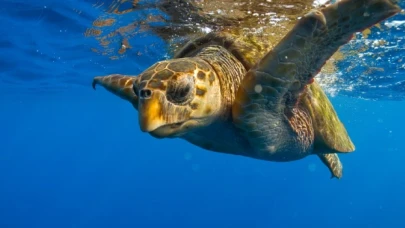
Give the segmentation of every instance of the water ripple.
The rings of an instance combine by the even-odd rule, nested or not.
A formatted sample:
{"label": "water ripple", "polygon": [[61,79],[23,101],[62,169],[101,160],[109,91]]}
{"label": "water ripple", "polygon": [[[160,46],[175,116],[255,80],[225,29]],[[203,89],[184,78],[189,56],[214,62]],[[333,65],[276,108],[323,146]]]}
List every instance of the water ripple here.
{"label": "water ripple", "polygon": [[[74,0],[56,1],[48,0],[40,1],[2,0],[0,10],[0,20],[3,24],[0,29],[0,91],[10,91],[23,88],[27,91],[65,90],[77,86],[88,86],[93,76],[119,72],[131,74],[137,74],[154,61],[165,57],[164,43],[151,35],[147,30],[131,34],[121,30],[123,35],[132,37],[131,45],[138,51],[131,51],[124,54],[116,61],[111,54],[96,53],[101,41],[94,36],[88,35],[89,29],[93,27],[96,19],[108,19],[114,22],[113,26],[106,27],[99,31],[106,35],[112,33],[117,29],[126,25],[131,25],[132,21],[138,20],[142,21],[153,9],[148,12],[134,12],[123,15],[113,14],[108,11],[116,1],[82,1]],[[317,77],[331,96],[337,94],[370,99],[378,99],[401,100],[405,98],[405,14],[400,14],[376,27],[372,28],[367,38],[358,33],[358,39],[353,40],[342,49],[347,56],[337,64],[339,70],[333,74],[322,74]],[[110,38],[108,48],[118,50],[124,37],[119,34]],[[125,2],[115,8],[121,10],[132,6],[130,2]],[[287,8],[282,10],[295,10]],[[403,1],[401,7],[405,7]],[[272,17],[276,13],[271,12]]]}

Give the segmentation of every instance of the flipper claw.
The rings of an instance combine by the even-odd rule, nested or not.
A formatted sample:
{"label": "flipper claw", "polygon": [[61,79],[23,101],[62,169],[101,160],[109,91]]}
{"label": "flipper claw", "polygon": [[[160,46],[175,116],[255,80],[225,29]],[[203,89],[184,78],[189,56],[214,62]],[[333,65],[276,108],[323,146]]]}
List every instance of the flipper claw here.
{"label": "flipper claw", "polygon": [[92,87],[95,91],[96,90],[96,86],[98,83],[98,77],[95,77],[92,82]]}

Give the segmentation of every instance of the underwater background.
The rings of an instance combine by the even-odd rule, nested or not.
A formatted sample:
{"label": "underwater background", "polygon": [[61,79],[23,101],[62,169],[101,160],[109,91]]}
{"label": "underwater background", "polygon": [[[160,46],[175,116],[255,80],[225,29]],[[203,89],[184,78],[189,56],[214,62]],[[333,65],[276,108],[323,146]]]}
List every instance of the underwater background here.
{"label": "underwater background", "polygon": [[[386,53],[377,64],[386,71],[375,71],[370,80],[352,89],[330,94],[330,99],[356,146],[356,152],[340,156],[344,167],[343,179],[330,179],[330,173],[317,157],[311,156],[298,161],[285,163],[267,162],[244,157],[208,152],[179,139],[157,140],[139,130],[136,112],[131,105],[100,88],[95,91],[90,87],[93,76],[115,73],[137,74],[156,61],[165,57],[164,43],[152,35],[140,37],[132,46],[141,47],[154,43],[153,50],[143,55],[129,51],[117,59],[113,55],[98,53],[91,49],[99,46],[98,40],[88,36],[89,29],[97,18],[105,14],[111,1],[68,0],[62,1],[43,0],[39,1],[0,0],[0,228],[45,228],[134,227],[138,228],[161,227],[222,227],[360,227],[376,227],[405,228],[405,138],[404,63],[402,59],[405,55],[405,16],[401,14],[389,19],[386,25],[389,31],[373,32],[368,38],[372,40],[385,38],[389,44],[384,50],[374,49],[368,51]],[[360,58],[356,56],[339,63],[339,70]],[[349,80],[357,74],[346,75],[343,70],[340,76]],[[375,61],[376,57],[370,54],[364,61]]]}

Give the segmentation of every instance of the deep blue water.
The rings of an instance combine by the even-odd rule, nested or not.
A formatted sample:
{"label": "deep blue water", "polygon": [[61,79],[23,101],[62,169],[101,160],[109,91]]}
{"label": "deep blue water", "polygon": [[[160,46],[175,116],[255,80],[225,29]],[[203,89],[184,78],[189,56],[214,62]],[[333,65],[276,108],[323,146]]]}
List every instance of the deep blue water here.
{"label": "deep blue water", "polygon": [[[340,156],[345,169],[342,180],[329,179],[330,173],[315,156],[288,163],[266,162],[243,157],[208,152],[177,139],[158,140],[140,132],[136,113],[130,104],[102,90],[93,91],[90,84],[93,76],[114,73],[135,74],[156,60],[129,55],[119,60],[111,60],[107,57],[93,52],[89,49],[97,44],[95,40],[84,36],[85,31],[98,16],[105,13],[103,7],[92,7],[97,2],[72,0],[61,1],[21,1],[1,0],[0,6],[0,137],[0,228],[45,228],[134,227],[138,228],[173,227],[222,227],[320,227],[376,227],[405,228],[405,176],[404,113],[405,101],[386,99],[375,101],[361,99],[357,96],[344,94],[330,98],[356,146],[356,152]],[[396,69],[397,77],[403,77],[398,62],[379,62],[389,69]],[[399,58],[405,55],[400,46],[390,57]],[[387,90],[395,97],[402,97],[401,90]],[[395,31],[397,37],[404,33],[404,27],[399,26]]]}

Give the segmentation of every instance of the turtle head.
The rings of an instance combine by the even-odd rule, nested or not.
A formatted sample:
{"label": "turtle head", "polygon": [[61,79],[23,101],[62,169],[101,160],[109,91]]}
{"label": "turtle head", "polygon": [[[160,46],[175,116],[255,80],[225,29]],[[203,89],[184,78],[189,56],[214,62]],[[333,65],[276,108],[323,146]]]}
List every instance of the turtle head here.
{"label": "turtle head", "polygon": [[156,63],[139,75],[139,84],[134,84],[134,91],[139,98],[138,104],[139,118],[139,123],[142,131],[147,132],[154,136],[159,138],[168,137],[179,137],[198,128],[207,126],[217,118],[221,110],[221,101],[219,80],[217,80],[215,72],[208,63],[197,58],[181,58]]}
{"label": "turtle head", "polygon": [[109,76],[95,78],[96,84],[100,84],[115,94],[127,100],[131,101],[138,110],[140,128],[144,132],[148,132],[153,136],[159,138],[172,137],[180,137],[198,128],[207,126],[218,118],[222,110],[221,99],[221,91],[219,81],[215,72],[211,66],[206,62],[198,58],[180,58],[170,60],[157,62],[143,72],[137,77],[132,78],[131,91],[123,87],[128,87],[128,79],[119,83],[119,75],[114,75],[114,80],[108,79]]}

